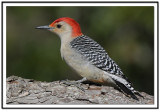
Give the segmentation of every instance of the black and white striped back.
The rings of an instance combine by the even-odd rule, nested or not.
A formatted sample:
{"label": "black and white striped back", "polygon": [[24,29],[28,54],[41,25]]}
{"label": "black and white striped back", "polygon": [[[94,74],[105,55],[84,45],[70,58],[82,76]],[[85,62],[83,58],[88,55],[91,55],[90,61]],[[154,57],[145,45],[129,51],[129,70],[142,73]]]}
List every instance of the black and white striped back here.
{"label": "black and white striped back", "polygon": [[[71,47],[73,48],[83,56],[92,64],[96,66],[98,68],[111,74],[119,77],[124,79],[128,82],[127,84],[118,79],[119,78],[112,77],[113,80],[115,80],[115,82],[119,88],[123,90],[123,92],[127,92],[126,88],[130,92],[127,94],[133,95],[133,96],[136,100],[136,96],[134,94],[135,89],[131,86],[131,82],[128,79],[123,73],[117,64],[112,60],[104,49],[95,41],[89,37],[84,35],[83,35],[76,38],[72,41],[70,43]],[[123,89],[124,87],[124,91]]]}

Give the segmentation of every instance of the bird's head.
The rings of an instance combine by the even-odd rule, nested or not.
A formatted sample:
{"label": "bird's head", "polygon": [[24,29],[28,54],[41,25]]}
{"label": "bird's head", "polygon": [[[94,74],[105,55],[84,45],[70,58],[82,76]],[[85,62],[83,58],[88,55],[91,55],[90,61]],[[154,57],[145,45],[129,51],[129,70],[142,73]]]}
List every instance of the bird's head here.
{"label": "bird's head", "polygon": [[74,19],[67,17],[62,17],[64,18],[60,18],[56,20],[49,25],[36,27],[36,29],[46,29],[50,31],[55,33],[61,37],[70,36],[74,38],[82,35],[82,33],[79,25]]}

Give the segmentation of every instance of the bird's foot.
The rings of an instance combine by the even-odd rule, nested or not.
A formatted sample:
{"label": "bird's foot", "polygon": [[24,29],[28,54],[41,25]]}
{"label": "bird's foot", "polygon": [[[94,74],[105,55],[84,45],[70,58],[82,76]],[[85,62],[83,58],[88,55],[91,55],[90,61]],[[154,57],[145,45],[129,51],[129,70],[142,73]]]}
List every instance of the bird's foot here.
{"label": "bird's foot", "polygon": [[75,81],[71,81],[67,79],[68,80],[62,80],[61,82],[66,85],[71,86],[69,85],[74,85],[75,86],[83,91],[84,91],[84,88],[81,87],[82,82],[87,81],[86,77],[85,79],[84,77],[83,79]]}

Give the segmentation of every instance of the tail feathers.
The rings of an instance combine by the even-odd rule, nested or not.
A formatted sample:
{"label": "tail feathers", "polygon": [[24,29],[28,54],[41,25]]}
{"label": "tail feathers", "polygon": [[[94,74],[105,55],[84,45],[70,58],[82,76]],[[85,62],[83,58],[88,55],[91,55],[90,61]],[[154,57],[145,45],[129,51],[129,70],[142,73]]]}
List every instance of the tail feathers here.
{"label": "tail feathers", "polygon": [[139,92],[135,91],[133,87],[132,86],[131,82],[128,81],[128,77],[126,80],[125,77],[125,76],[120,77],[116,75],[110,74],[109,75],[115,83],[120,90],[121,91],[126,95],[126,94],[132,97],[133,99],[138,100],[139,100],[136,95],[141,96],[139,97],[143,97]]}
{"label": "tail feathers", "polygon": [[132,90],[127,87],[125,87],[127,86],[122,83],[114,79],[113,79],[118,87],[122,92],[128,94],[126,95],[130,95],[133,99],[138,100],[139,100],[136,96]]}
{"label": "tail feathers", "polygon": [[139,96],[143,98],[144,98],[139,92],[134,90],[134,93]]}

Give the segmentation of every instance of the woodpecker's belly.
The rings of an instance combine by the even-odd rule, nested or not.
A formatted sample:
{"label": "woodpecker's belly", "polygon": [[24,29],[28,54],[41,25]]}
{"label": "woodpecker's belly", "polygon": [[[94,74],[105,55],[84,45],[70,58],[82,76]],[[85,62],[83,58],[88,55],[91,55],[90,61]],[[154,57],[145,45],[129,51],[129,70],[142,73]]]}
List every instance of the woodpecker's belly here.
{"label": "woodpecker's belly", "polygon": [[[78,53],[78,52],[71,48],[67,48],[67,46],[66,46],[62,48],[61,46],[61,55],[65,60],[69,66],[73,68],[80,76],[85,77],[89,80],[97,83],[101,83],[106,84],[106,83],[111,84],[115,82],[110,78],[110,77],[107,72],[104,71],[98,68],[93,65],[82,55]],[[65,49],[65,51],[62,50]]]}

